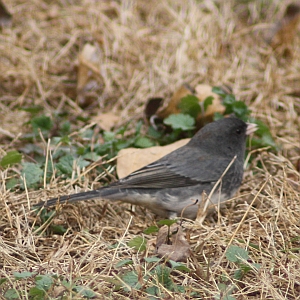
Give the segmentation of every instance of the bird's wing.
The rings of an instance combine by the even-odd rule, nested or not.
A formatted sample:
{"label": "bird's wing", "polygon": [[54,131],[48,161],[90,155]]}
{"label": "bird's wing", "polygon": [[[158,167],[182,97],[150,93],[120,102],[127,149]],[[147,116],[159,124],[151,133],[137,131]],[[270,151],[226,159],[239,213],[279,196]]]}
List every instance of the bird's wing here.
{"label": "bird's wing", "polygon": [[207,183],[216,182],[220,177],[230,162],[228,159],[216,159],[206,156],[208,157],[201,157],[201,162],[199,157],[186,160],[180,160],[170,163],[165,160],[160,160],[146,166],[132,173],[126,177],[110,185],[110,187],[123,188],[154,188],[152,189],[168,188],[185,187],[202,183]]}

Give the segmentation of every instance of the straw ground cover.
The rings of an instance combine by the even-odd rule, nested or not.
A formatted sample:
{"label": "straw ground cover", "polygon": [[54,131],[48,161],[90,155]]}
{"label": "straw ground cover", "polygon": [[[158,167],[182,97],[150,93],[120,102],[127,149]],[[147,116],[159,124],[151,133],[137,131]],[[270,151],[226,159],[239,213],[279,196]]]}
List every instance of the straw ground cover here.
{"label": "straw ground cover", "polygon": [[[56,158],[51,155],[57,150],[35,126],[41,116],[50,137],[69,137],[59,146],[66,151],[96,145],[102,134],[98,125],[92,126],[92,117],[104,112],[113,112],[119,116],[117,129],[131,120],[122,140],[134,134],[136,123],[142,118],[145,101],[152,96],[169,97],[184,81],[192,84],[229,85],[238,99],[242,99],[252,111],[253,116],[267,124],[278,147],[253,151],[245,172],[245,179],[239,192],[221,213],[215,213],[200,223],[186,221],[183,226],[189,237],[192,255],[183,269],[155,259],[154,234],[144,234],[144,230],[156,224],[157,220],[147,211],[124,204],[91,201],[65,207],[54,217],[38,216],[31,211],[33,204],[55,196],[95,187],[110,181],[115,175],[113,168],[105,166],[99,174],[95,163],[83,169],[71,167],[70,177],[64,178],[58,171],[48,180],[44,179],[44,169],[39,183],[28,187],[17,183],[21,176],[22,164],[1,168],[0,237],[0,296],[9,299],[42,299],[47,297],[61,299],[79,299],[84,296],[102,299],[145,299],[151,296],[167,299],[298,299],[300,294],[300,252],[299,117],[300,109],[299,92],[300,46],[297,32],[294,42],[284,46],[289,48],[289,56],[273,50],[262,37],[284,13],[288,1],[143,1],[32,1],[12,0],[5,2],[13,16],[12,27],[1,29],[0,58],[0,71],[1,157],[14,149],[23,154],[23,162],[38,163],[37,158],[48,157],[48,168]],[[85,97],[76,97],[76,63],[78,55],[86,43],[97,44],[102,54],[101,76],[96,79],[97,84],[87,92]],[[143,237],[148,242],[146,250],[136,250],[127,244],[135,237]],[[236,260],[227,256],[230,245],[236,246],[241,258]]]}

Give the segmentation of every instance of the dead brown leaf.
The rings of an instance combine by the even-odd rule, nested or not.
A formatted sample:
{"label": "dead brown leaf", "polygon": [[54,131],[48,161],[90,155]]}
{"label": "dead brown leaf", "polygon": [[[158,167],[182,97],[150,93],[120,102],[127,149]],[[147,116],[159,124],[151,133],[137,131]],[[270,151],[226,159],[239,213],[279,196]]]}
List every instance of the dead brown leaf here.
{"label": "dead brown leaf", "polygon": [[[190,246],[184,234],[181,225],[173,224],[170,228],[166,225],[160,228],[157,238],[157,242],[156,247],[158,256],[162,257],[166,257],[171,260],[178,262],[178,261],[185,262],[187,261],[191,254]],[[170,234],[172,236],[169,236],[169,232]]]}
{"label": "dead brown leaf", "polygon": [[[162,106],[157,110],[156,114],[158,118],[163,119],[167,117],[172,114],[177,114],[181,112],[179,106],[180,103],[183,97],[190,95],[196,96],[199,100],[200,107],[202,106],[204,101],[207,97],[213,97],[213,103],[210,105],[208,107],[204,113],[200,113],[197,119],[197,127],[199,128],[203,126],[206,122],[211,122],[215,113],[219,113],[223,114],[225,110],[219,95],[213,92],[212,91],[212,86],[205,84],[198,84],[194,90],[189,84],[184,84],[177,90],[169,100],[164,100]],[[149,105],[152,99],[150,99],[145,110],[146,113],[148,117],[149,113],[147,114]],[[162,101],[161,98],[156,98],[160,100],[159,105]]]}
{"label": "dead brown leaf", "polygon": [[205,99],[209,97],[213,97],[213,101],[212,104],[207,107],[204,114],[200,114],[197,119],[197,122],[203,123],[203,121],[205,122],[212,121],[213,119],[214,114],[217,113],[223,114],[225,112],[225,108],[222,103],[220,96],[212,91],[212,86],[205,84],[200,84],[196,86],[195,91],[195,95],[199,100],[200,106],[204,101]]}
{"label": "dead brown leaf", "polygon": [[156,113],[159,118],[163,119],[167,117],[172,114],[176,114],[180,113],[179,105],[183,97],[194,94],[194,90],[187,84],[183,84],[178,90],[174,92],[173,96],[168,100],[165,100],[163,106],[158,109],[157,113]]}
{"label": "dead brown leaf", "polygon": [[89,44],[85,44],[81,52],[78,56],[79,65],[78,66],[77,83],[78,101],[81,106],[85,106],[90,104],[87,95],[90,90],[98,88],[104,85],[104,81],[100,69],[102,61],[102,54],[100,48],[96,46]]}
{"label": "dead brown leaf", "polygon": [[183,139],[176,142],[166,146],[157,146],[144,149],[130,148],[122,149],[119,153],[117,160],[117,173],[119,178],[122,178],[139,169],[151,163],[173,151],[186,144],[191,139]]}
{"label": "dead brown leaf", "polygon": [[97,123],[102,129],[106,131],[110,131],[118,122],[120,120],[120,116],[115,114],[112,112],[106,112],[108,113],[104,113],[92,117],[92,121]]}

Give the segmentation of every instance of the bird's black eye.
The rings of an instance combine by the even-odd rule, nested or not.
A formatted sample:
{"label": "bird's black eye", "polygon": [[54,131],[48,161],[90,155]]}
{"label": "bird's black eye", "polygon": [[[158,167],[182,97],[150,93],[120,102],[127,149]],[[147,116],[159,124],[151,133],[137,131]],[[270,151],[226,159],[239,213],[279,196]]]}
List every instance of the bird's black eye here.
{"label": "bird's black eye", "polygon": [[236,129],[236,133],[239,134],[241,134],[241,129]]}

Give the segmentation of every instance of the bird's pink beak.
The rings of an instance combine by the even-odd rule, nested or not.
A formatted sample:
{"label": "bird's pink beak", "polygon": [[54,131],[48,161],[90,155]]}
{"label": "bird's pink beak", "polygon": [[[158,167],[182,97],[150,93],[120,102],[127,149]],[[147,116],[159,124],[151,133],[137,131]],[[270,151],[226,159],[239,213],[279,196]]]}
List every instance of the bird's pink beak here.
{"label": "bird's pink beak", "polygon": [[258,129],[257,124],[251,123],[247,123],[246,134],[247,135],[249,135],[253,133]]}

